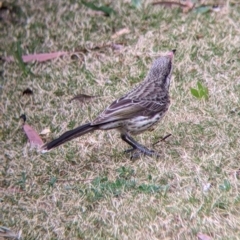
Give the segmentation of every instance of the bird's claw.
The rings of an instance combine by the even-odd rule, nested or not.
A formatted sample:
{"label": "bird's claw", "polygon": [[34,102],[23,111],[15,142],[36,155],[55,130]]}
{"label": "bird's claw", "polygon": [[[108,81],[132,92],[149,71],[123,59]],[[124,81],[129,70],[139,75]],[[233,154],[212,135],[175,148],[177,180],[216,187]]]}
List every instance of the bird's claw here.
{"label": "bird's claw", "polygon": [[147,148],[142,149],[134,148],[130,148],[132,149],[128,149],[123,152],[126,153],[130,153],[130,156],[131,160],[139,158],[141,156],[159,157],[160,155],[156,152],[152,150],[147,149]]}

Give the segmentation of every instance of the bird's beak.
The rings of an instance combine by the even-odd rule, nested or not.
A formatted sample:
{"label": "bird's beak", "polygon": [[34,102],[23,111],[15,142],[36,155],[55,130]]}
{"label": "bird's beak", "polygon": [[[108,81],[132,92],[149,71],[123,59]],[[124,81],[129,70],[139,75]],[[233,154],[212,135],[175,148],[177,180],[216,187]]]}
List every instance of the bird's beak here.
{"label": "bird's beak", "polygon": [[168,56],[172,59],[174,57],[176,50],[177,49],[174,49],[168,53],[167,56]]}

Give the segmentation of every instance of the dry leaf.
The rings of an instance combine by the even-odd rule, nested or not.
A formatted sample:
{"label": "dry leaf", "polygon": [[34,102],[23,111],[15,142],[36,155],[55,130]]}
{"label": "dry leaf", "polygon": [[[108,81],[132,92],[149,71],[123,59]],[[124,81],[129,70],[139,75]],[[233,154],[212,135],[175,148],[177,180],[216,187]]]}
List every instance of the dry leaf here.
{"label": "dry leaf", "polygon": [[92,100],[92,99],[96,97],[94,96],[92,96],[84,94],[79,94],[77,95],[70,100],[70,102],[74,100],[77,100],[82,103],[85,103]]}
{"label": "dry leaf", "polygon": [[118,31],[113,35],[112,36],[112,37],[110,38],[115,39],[121,36],[122,35],[124,35],[130,33],[130,32],[129,28],[125,28],[121,29]]}
{"label": "dry leaf", "polygon": [[30,144],[32,148],[37,147],[41,147],[43,145],[43,141],[42,140],[38,134],[32,127],[27,124],[24,124],[23,127],[23,129],[28,138],[30,142]]}
{"label": "dry leaf", "polygon": [[50,129],[51,128],[46,128],[42,130],[39,134],[40,135],[47,135],[51,132]]}
{"label": "dry leaf", "polygon": [[197,236],[199,240],[211,240],[213,239],[209,236],[205,234],[199,233],[198,232]]}
{"label": "dry leaf", "polygon": [[[35,54],[23,55],[22,58],[23,62],[29,62],[33,61],[42,62],[54,59],[64,55],[68,54],[68,52],[54,52],[52,53],[45,53]],[[9,56],[5,58],[5,60],[10,62],[15,60],[14,59],[12,56]]]}

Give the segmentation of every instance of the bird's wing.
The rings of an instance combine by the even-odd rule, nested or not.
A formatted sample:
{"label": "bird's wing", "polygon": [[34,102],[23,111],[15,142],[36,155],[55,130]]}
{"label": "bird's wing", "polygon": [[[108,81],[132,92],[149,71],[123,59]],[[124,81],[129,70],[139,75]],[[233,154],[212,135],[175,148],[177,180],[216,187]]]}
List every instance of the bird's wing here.
{"label": "bird's wing", "polygon": [[166,106],[166,104],[153,101],[139,100],[135,100],[129,99],[121,98],[115,101],[92,122],[92,125],[95,125],[102,124],[110,122],[123,120],[139,116],[149,116],[153,115],[158,112],[162,111]]}

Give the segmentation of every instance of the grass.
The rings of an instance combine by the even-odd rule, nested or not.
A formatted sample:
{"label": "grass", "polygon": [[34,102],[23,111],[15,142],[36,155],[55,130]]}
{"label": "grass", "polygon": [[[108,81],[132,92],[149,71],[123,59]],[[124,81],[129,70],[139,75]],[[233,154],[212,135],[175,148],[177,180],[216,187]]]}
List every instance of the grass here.
{"label": "grass", "polygon": [[[214,239],[240,239],[240,194],[239,168],[240,152],[239,148],[240,88],[240,44],[239,31],[240,5],[234,1],[228,1],[222,11],[199,14],[192,12],[185,14],[177,9],[166,9],[144,3],[143,9],[135,9],[129,3],[118,1],[114,2],[102,1],[102,5],[109,3],[108,7],[113,8],[115,12],[108,17],[96,14],[78,1],[42,1],[38,2],[21,0],[14,5],[8,16],[3,18],[0,22],[2,30],[0,49],[2,56],[13,55],[20,51],[24,54],[59,51],[79,52],[75,56],[71,55],[47,62],[24,64],[19,59],[12,63],[2,61],[1,70],[1,106],[0,137],[1,141],[0,174],[0,225],[8,228],[17,234],[21,232],[23,239],[197,239],[198,233],[203,233]],[[121,140],[115,131],[97,132],[72,141],[46,154],[42,154],[30,149],[22,129],[19,115],[26,113],[27,122],[39,132],[49,127],[51,131],[50,135],[42,138],[47,141],[58,136],[65,131],[91,120],[116,98],[123,94],[135,84],[143,79],[155,57],[177,47],[171,90],[172,103],[169,112],[155,131],[142,134],[137,137],[139,141],[150,147],[162,137],[172,134],[165,142],[158,143],[154,147],[162,156],[158,159],[145,157],[132,161],[123,152],[127,147]],[[189,90],[196,87],[198,82],[208,89],[208,99],[196,99]],[[80,93],[99,96],[88,103],[69,102],[70,99]],[[128,27],[130,32],[114,40],[110,38],[117,30]],[[115,51],[108,45],[112,42],[123,45],[121,51]],[[21,95],[26,88],[33,90],[33,95]]]}

